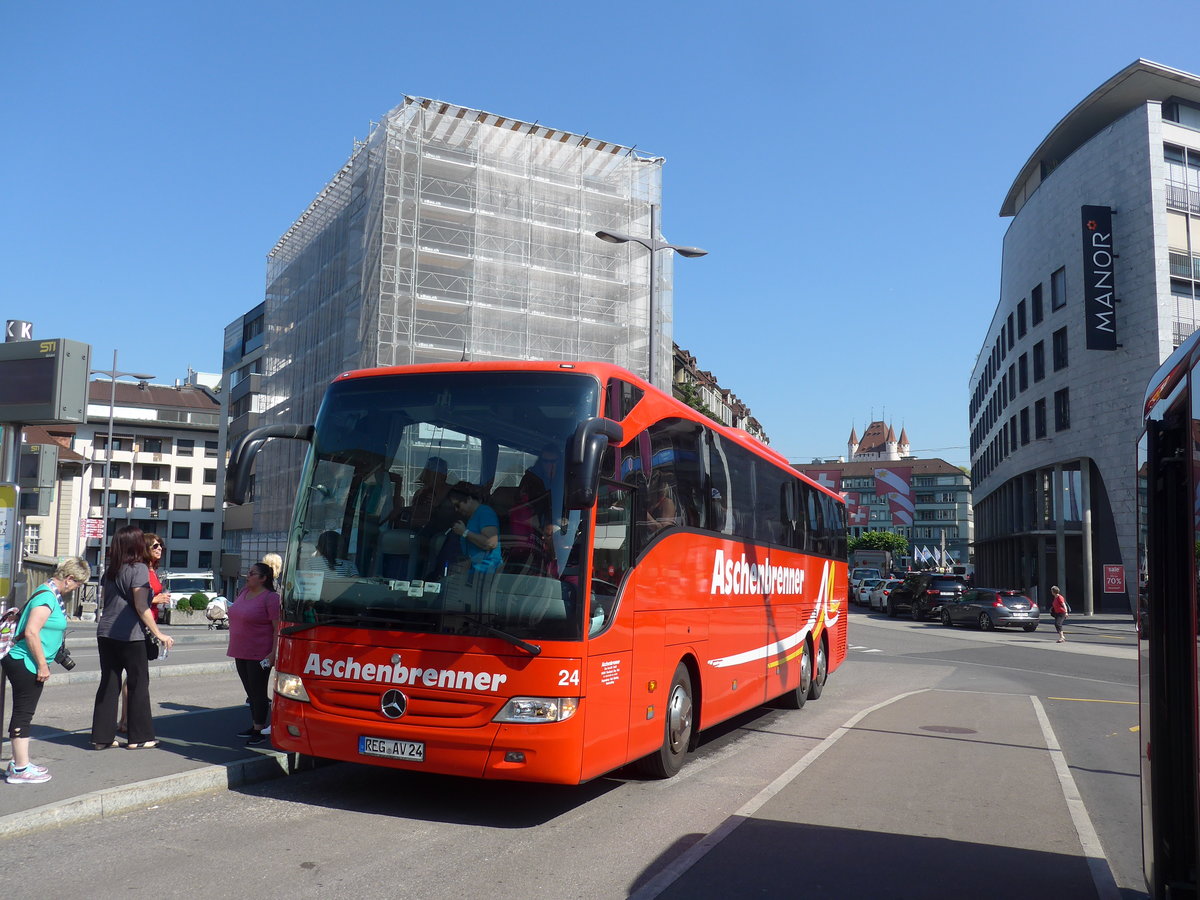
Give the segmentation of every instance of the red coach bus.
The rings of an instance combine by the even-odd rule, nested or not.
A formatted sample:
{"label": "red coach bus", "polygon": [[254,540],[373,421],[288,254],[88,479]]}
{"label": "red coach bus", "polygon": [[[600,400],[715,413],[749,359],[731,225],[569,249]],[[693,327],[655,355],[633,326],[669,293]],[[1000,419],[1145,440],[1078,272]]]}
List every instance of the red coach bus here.
{"label": "red coach bus", "polygon": [[1200,862],[1200,694],[1198,690],[1198,599],[1200,539],[1200,332],[1195,333],[1164,362],[1147,387],[1143,409],[1145,429],[1138,446],[1138,569],[1139,677],[1143,862],[1148,891],[1151,898],[1197,897]]}
{"label": "red coach bus", "polygon": [[243,501],[254,454],[267,438],[287,437],[311,443],[300,479],[282,579],[283,626],[275,678],[272,741],[297,759],[328,758],[473,777],[578,784],[636,760],[646,774],[666,778],[679,770],[699,730],[777,698],[792,709],[820,696],[827,677],[846,656],[844,507],[839,497],[799,474],[782,457],[737,430],[725,428],[617,366],[589,363],[463,363],[365,370],[343,374],[330,385],[314,426],[267,426],[248,433],[231,452],[227,501]]}

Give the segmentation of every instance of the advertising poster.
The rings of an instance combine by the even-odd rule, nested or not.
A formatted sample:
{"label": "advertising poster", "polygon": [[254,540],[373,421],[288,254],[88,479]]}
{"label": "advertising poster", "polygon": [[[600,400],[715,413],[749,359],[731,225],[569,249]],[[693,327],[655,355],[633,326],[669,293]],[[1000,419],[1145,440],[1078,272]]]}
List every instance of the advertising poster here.
{"label": "advertising poster", "polygon": [[0,484],[0,602],[7,601],[11,593],[16,564],[18,493],[17,485],[9,483]]}

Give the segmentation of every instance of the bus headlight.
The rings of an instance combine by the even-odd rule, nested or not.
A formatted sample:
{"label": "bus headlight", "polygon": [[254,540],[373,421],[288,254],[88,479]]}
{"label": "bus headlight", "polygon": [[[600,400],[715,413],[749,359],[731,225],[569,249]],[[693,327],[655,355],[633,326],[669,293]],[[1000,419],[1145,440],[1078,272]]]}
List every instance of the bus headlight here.
{"label": "bus headlight", "polygon": [[531,723],[564,721],[572,717],[578,709],[579,698],[515,697],[508,701],[492,720],[498,723]]}
{"label": "bus headlight", "polygon": [[310,698],[305,689],[301,678],[297,675],[276,671],[274,678],[274,690],[275,694],[294,700],[305,702],[310,702]]}

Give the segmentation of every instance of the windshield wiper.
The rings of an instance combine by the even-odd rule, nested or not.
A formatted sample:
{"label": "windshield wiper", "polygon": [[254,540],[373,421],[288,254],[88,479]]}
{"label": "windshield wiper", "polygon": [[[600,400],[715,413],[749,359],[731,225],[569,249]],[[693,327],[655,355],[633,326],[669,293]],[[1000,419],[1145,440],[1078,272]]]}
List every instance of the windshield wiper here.
{"label": "windshield wiper", "polygon": [[543,651],[540,646],[526,642],[504,631],[494,627],[478,619],[464,615],[463,620],[479,627],[491,635],[498,637],[527,652],[532,656],[537,656]]}

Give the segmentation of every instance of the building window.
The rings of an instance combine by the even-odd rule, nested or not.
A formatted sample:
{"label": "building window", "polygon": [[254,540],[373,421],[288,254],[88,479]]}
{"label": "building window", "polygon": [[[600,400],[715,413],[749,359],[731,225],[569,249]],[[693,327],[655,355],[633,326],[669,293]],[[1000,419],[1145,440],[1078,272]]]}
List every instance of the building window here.
{"label": "building window", "polygon": [[190,538],[190,523],[186,521],[177,521],[171,523],[171,537],[173,540]]}
{"label": "building window", "polygon": [[203,540],[210,540],[213,538],[214,526],[212,522],[202,522],[200,525],[200,530],[199,537]]}
{"label": "building window", "polygon": [[1029,425],[1029,407],[1024,407],[1020,412],[1020,443],[1023,445],[1028,444],[1030,440]]}
{"label": "building window", "polygon": [[1065,388],[1056,392],[1054,396],[1055,414],[1055,426],[1056,432],[1066,430],[1070,428],[1069,390]]}
{"label": "building window", "polygon": [[176,467],[175,474],[175,481],[180,484],[192,482],[192,473],[193,471],[191,467]]}
{"label": "building window", "polygon": [[190,510],[190,495],[183,494],[185,495],[174,495],[173,508],[176,510]]}
{"label": "building window", "polygon": [[1044,342],[1039,341],[1034,345],[1032,350],[1033,368],[1033,379],[1035,383],[1040,382],[1045,376]]}
{"label": "building window", "polygon": [[162,439],[158,438],[142,437],[142,448],[143,452],[162,453]]}
{"label": "building window", "polygon": [[188,567],[188,551],[184,550],[171,550],[169,564],[172,569],[181,570],[186,570]]}
{"label": "building window", "polygon": [[213,564],[213,555],[212,551],[199,551],[198,556],[198,567],[203,570],[206,569],[211,569]]}
{"label": "building window", "polygon": [[205,457],[208,458],[216,458],[218,454],[218,442],[206,440],[204,443]]}
{"label": "building window", "polygon": [[1055,331],[1052,336],[1052,347],[1053,367],[1054,371],[1058,371],[1064,368],[1068,365],[1068,352],[1067,331],[1066,326]]}
{"label": "building window", "polygon": [[1045,438],[1047,434],[1046,417],[1046,400],[1043,398],[1036,401],[1034,405],[1034,433],[1035,439]]}
{"label": "building window", "polygon": [[1012,313],[1010,313],[1007,318],[1007,349],[1009,350],[1013,349],[1015,340],[1014,327],[1014,317]]}
{"label": "building window", "polygon": [[1015,364],[1011,364],[1009,368],[1008,377],[1009,401],[1015,400],[1017,393],[1017,379],[1015,369]]}
{"label": "building window", "polygon": [[1056,310],[1062,308],[1066,303],[1066,292],[1065,267],[1061,267],[1051,275],[1051,302],[1052,310]]}
{"label": "building window", "polygon": [[1039,284],[1031,290],[1031,324],[1034,326],[1040,324],[1043,319],[1043,310],[1042,285]]}
{"label": "building window", "polygon": [[192,455],[194,451],[195,445],[194,439],[184,439],[180,438],[176,440],[176,453],[179,455]]}
{"label": "building window", "polygon": [[204,484],[209,485],[215,485],[217,480],[217,473],[215,469],[204,469]]}
{"label": "building window", "polygon": [[1029,382],[1028,377],[1028,359],[1027,354],[1021,354],[1018,360],[1018,370],[1019,390],[1023,392],[1028,389]]}
{"label": "building window", "polygon": [[40,542],[40,524],[26,523],[24,530],[23,546],[25,555],[35,555],[39,554]]}
{"label": "building window", "polygon": [[1017,334],[1018,338],[1023,338],[1027,332],[1027,305],[1026,300],[1022,299],[1017,306]]}
{"label": "building window", "polygon": [[211,496],[205,496],[201,498],[201,511],[215,511],[215,497]]}

